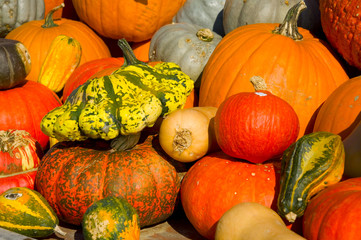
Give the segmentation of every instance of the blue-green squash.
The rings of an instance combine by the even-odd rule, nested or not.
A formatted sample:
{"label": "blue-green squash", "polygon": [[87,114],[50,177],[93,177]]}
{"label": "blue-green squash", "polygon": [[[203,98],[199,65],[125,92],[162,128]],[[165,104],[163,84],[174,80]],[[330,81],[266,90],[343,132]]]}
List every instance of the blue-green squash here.
{"label": "blue-green squash", "polygon": [[343,143],[339,135],[327,132],[315,132],[303,136],[289,147],[283,154],[282,159],[282,165],[280,181],[280,189],[277,200],[278,213],[290,222],[294,222],[297,217],[301,217],[304,213],[310,198],[323,189],[340,181],[344,172],[345,152]]}
{"label": "blue-green squash", "polygon": [[16,187],[9,189],[0,195],[0,227],[29,237],[46,237],[51,235],[55,232],[61,235],[67,234],[58,227],[59,221],[57,216],[44,197],[38,191],[23,187]]}
{"label": "blue-green squash", "polygon": [[140,234],[139,216],[135,208],[123,198],[112,196],[110,196],[97,201],[88,207],[83,217],[82,224],[83,235],[85,240],[134,240],[139,240]]}

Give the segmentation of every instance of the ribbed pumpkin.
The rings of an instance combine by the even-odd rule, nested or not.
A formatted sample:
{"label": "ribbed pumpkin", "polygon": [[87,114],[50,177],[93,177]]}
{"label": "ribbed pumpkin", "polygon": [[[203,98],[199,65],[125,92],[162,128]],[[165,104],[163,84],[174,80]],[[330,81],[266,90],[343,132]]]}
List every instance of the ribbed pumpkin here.
{"label": "ribbed pumpkin", "polygon": [[51,110],[61,105],[61,101],[55,93],[45,86],[39,83],[32,81],[25,81],[25,84],[20,85],[11,89],[0,91],[0,130],[16,129],[21,130],[25,130],[34,138],[38,141],[45,151],[50,138],[42,132],[40,128],[40,123],[43,117]]}
{"label": "ribbed pumpkin", "polygon": [[326,100],[322,105],[318,113],[316,118],[315,123],[313,130],[314,132],[321,131],[325,131],[340,135],[344,139],[353,131],[361,119],[360,113],[361,109],[361,76],[357,76],[345,82],[332,92]]}
{"label": "ribbed pumpkin", "polygon": [[319,3],[320,7],[321,21],[322,28],[328,41],[349,64],[358,68],[361,69],[361,37],[360,39],[361,30],[358,26],[360,25],[359,8],[360,2],[357,0],[320,0]]}
{"label": "ribbed pumpkin", "polygon": [[127,151],[111,151],[107,143],[85,141],[76,144],[69,142],[60,142],[53,146],[43,157],[36,176],[36,189],[46,198],[61,220],[71,224],[80,225],[86,209],[95,202],[109,196],[123,197],[138,211],[141,227],[155,224],[165,220],[173,213],[180,185],[180,180],[174,166],[163,157],[157,149],[161,149],[156,138],[148,137],[146,141]]}
{"label": "ribbed pumpkin", "polygon": [[36,20],[28,22],[15,29],[8,34],[5,38],[17,40],[23,43],[27,48],[31,57],[32,64],[32,68],[27,78],[28,80],[37,81],[40,71],[41,66],[48,52],[50,46],[55,37],[61,34],[64,34],[75,39],[80,42],[82,49],[82,56],[80,64],[91,60],[109,57],[111,56],[110,52],[107,46],[104,42],[92,29],[82,22],[64,18],[56,19],[54,21],[52,14],[65,5],[60,5],[52,10],[46,17],[45,20]]}
{"label": "ribbed pumpkin", "polygon": [[361,178],[352,178],[347,180],[342,181],[331,186],[318,193],[315,197],[311,199],[306,209],[303,219],[303,233],[305,238],[309,240],[317,240],[360,239],[361,217],[359,213],[361,212]]}
{"label": "ribbed pumpkin", "polygon": [[171,22],[173,17],[182,6],[186,0],[141,0],[137,1],[131,0],[116,1],[112,0],[72,0],[73,4],[79,18],[86,23],[99,34],[102,36],[115,39],[125,38],[128,42],[140,42],[150,39],[155,32],[162,26]]}
{"label": "ribbed pumpkin", "polygon": [[270,162],[262,164],[254,164],[244,161],[235,159],[222,152],[218,152],[207,155],[198,161],[188,170],[183,179],[181,186],[181,202],[185,213],[188,219],[195,229],[204,237],[208,239],[214,239],[217,222],[226,211],[236,204],[243,202],[257,202],[268,207],[276,207],[276,199],[278,188],[279,174],[280,166],[275,162]]}
{"label": "ribbed pumpkin", "polygon": [[225,36],[217,46],[205,67],[201,81],[199,97],[199,106],[219,106],[224,99],[239,92],[249,92],[254,90],[249,80],[253,76],[259,76],[264,79],[271,93],[287,101],[294,109],[298,115],[300,122],[300,137],[307,131],[312,131],[312,126],[307,129],[314,112],[339,85],[349,79],[345,71],[324,42],[312,36],[309,31],[297,27],[296,23],[299,12],[305,7],[304,2],[302,1],[291,10],[282,25],[269,23],[261,24],[252,24],[240,27]]}

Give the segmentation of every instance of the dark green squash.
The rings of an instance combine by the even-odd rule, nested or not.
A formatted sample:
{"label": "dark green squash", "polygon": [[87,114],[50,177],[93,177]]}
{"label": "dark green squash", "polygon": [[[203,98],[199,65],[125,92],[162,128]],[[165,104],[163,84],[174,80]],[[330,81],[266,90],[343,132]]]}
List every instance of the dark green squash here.
{"label": "dark green squash", "polygon": [[26,77],[29,73],[31,69],[31,61],[30,56],[26,47],[20,42],[15,40],[0,38],[0,89],[8,89],[20,84],[24,82]]}
{"label": "dark green squash", "polygon": [[343,144],[340,136],[327,132],[316,132],[305,135],[289,147],[284,153],[282,157],[282,166],[280,182],[280,190],[277,202],[278,212],[281,216],[286,218],[290,222],[294,222],[296,218],[302,216],[306,208],[308,202],[310,198],[321,190],[340,181],[344,171],[345,153]]}
{"label": "dark green squash", "polygon": [[139,216],[135,208],[124,199],[119,197],[109,196],[94,203],[87,209],[83,217],[82,225],[83,235],[85,240],[99,239],[108,240],[118,239],[119,240],[138,240],[140,236]]}

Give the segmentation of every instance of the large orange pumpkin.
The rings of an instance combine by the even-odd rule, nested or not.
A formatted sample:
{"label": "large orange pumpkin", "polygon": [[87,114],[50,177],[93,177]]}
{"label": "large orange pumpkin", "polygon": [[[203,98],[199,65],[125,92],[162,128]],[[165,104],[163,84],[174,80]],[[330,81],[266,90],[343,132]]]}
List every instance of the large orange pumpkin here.
{"label": "large orange pumpkin", "polygon": [[321,107],[317,115],[313,131],[325,131],[340,135],[344,139],[348,136],[361,120],[361,76],[357,76],[345,82],[341,85],[329,96]]}
{"label": "large orange pumpkin", "polygon": [[304,2],[302,0],[289,14],[281,25],[268,23],[260,24],[252,24],[239,27],[225,36],[217,46],[205,67],[201,81],[199,97],[199,106],[213,106],[218,107],[225,98],[240,92],[253,92],[253,87],[249,80],[253,76],[259,76],[264,79],[271,93],[286,100],[295,110],[300,120],[300,137],[307,131],[311,133],[312,127],[307,127],[316,110],[335,88],[349,78],[339,62],[330,51],[326,43],[316,38],[307,30],[297,27],[297,17],[291,13],[299,13],[304,6]]}
{"label": "large orange pumpkin", "polygon": [[124,0],[120,1],[108,0],[73,0],[73,5],[80,19],[86,23],[102,36],[115,39],[125,38],[129,42],[140,42],[150,39],[155,32],[162,26],[171,22],[173,17],[182,6],[186,0]]}
{"label": "large orange pumpkin", "polygon": [[36,20],[28,22],[15,29],[8,34],[6,38],[20,41],[27,47],[32,61],[32,68],[27,78],[28,80],[37,81],[41,66],[48,52],[49,47],[56,36],[63,34],[76,39],[80,42],[82,49],[82,55],[80,64],[92,60],[111,56],[109,49],[102,39],[90,28],[85,24],[81,22],[64,18],[53,20],[52,15],[56,10],[64,6],[60,5],[48,14],[45,20]]}

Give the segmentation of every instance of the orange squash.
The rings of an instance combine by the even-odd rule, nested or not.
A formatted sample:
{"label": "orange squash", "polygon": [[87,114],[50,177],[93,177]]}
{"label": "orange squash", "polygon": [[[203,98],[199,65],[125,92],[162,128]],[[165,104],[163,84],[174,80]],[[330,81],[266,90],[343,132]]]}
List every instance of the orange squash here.
{"label": "orange squash", "polygon": [[199,97],[199,106],[213,106],[218,107],[225,98],[240,92],[248,92],[253,91],[253,87],[249,80],[252,76],[259,76],[264,79],[271,93],[287,101],[295,109],[300,121],[300,128],[299,137],[305,133],[312,131],[313,115],[316,110],[337,87],[349,79],[345,71],[326,43],[314,37],[309,31],[302,28],[297,28],[297,20],[299,12],[306,6],[302,1],[289,11],[283,23],[279,25],[270,23],[245,25],[238,28],[226,35],[217,46],[205,67],[201,81]]}
{"label": "orange squash", "polygon": [[53,20],[53,13],[62,8],[65,5],[63,4],[53,9],[46,17],[45,20],[36,20],[28,22],[15,29],[8,34],[5,38],[17,40],[23,43],[27,48],[31,57],[32,64],[32,68],[27,78],[28,80],[37,81],[40,71],[41,66],[48,52],[49,47],[56,36],[63,34],[73,38],[79,41],[82,49],[82,55],[80,63],[81,64],[91,60],[108,57],[112,56],[107,46],[104,42],[92,29],[82,22],[64,18],[57,19]]}

